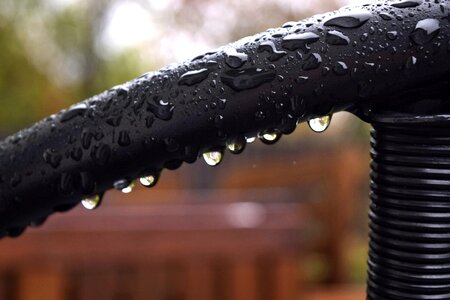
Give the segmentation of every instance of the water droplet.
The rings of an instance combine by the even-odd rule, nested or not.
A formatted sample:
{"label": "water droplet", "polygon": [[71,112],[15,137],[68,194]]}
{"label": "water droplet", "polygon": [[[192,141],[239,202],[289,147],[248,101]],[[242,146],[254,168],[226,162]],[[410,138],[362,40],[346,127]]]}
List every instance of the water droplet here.
{"label": "water droplet", "polygon": [[121,192],[127,194],[132,192],[135,186],[135,182],[133,180],[129,185],[121,189]]}
{"label": "water droplet", "polygon": [[244,53],[240,53],[235,50],[237,49],[231,48],[225,50],[225,56],[226,54],[225,60],[226,64],[230,67],[235,69],[239,68],[244,65],[247,61],[248,59],[248,55]]}
{"label": "water droplet", "polygon": [[281,138],[281,134],[275,131],[267,131],[259,134],[259,139],[265,144],[271,145],[274,144]]}
{"label": "water droplet", "polygon": [[431,42],[439,33],[440,29],[440,25],[438,20],[436,19],[425,19],[420,21],[419,21],[416,26],[414,31],[411,33],[410,38],[418,45],[424,45],[427,43]]}
{"label": "water droplet", "polygon": [[373,16],[370,12],[366,10],[353,10],[350,12],[346,12],[340,13],[336,16],[332,16],[324,21],[324,26],[335,26],[345,28],[356,28],[361,26],[369,20]]}
{"label": "water droplet", "polygon": [[317,53],[313,53],[309,55],[308,56],[302,66],[302,69],[306,71],[316,69],[319,67],[322,61],[322,60],[321,56]]}
{"label": "water droplet", "polygon": [[166,161],[164,164],[164,168],[168,169],[169,170],[175,170],[181,167],[183,161],[179,159],[171,159],[173,160]]}
{"label": "water droplet", "polygon": [[88,149],[91,145],[92,140],[93,136],[92,132],[89,129],[85,128],[82,130],[81,137],[81,142],[82,146],[84,149]]}
{"label": "water droplet", "polygon": [[180,144],[173,138],[166,138],[164,139],[164,143],[166,150],[170,153],[172,153],[178,151],[180,148]]}
{"label": "water droplet", "polygon": [[387,36],[389,40],[396,40],[398,35],[397,31],[390,31],[386,33]]}
{"label": "water droplet", "polygon": [[111,126],[116,127],[118,127],[120,125],[122,118],[122,116],[120,115],[118,116],[111,116],[106,119],[106,123]]}
{"label": "water droplet", "polygon": [[199,150],[197,146],[189,145],[188,145],[184,147],[184,159],[183,157],[184,162],[189,163],[189,164],[194,163],[197,159]]}
{"label": "water droplet", "polygon": [[285,23],[280,27],[284,28],[288,28],[292,27],[296,25],[296,22],[292,21],[290,21]]}
{"label": "water droplet", "polygon": [[326,37],[326,42],[331,45],[349,45],[350,41],[350,39],[342,33],[338,31],[334,30],[327,32]]}
{"label": "water droplet", "polygon": [[227,149],[233,154],[239,154],[243,152],[246,146],[246,142],[245,138],[241,137],[242,138],[237,138],[230,141],[227,145]]}
{"label": "water droplet", "polygon": [[90,194],[95,190],[95,186],[96,186],[95,180],[92,174],[88,172],[80,172],[81,185],[81,189],[84,194]]}
{"label": "water droplet", "polygon": [[157,183],[159,178],[159,175],[155,174],[151,174],[140,178],[139,180],[142,185],[148,188],[154,187]]}
{"label": "water droplet", "polygon": [[119,101],[122,101],[127,98],[128,94],[128,88],[127,88],[123,86],[117,86],[113,88],[117,93],[117,98],[118,96]]}
{"label": "water droplet", "polygon": [[260,44],[258,48],[258,52],[267,52],[271,55],[269,55],[268,60],[272,62],[280,59],[286,55],[287,53],[284,51],[278,51],[275,45],[272,41],[265,41]]}
{"label": "water droplet", "polygon": [[281,122],[278,128],[282,134],[288,135],[294,132],[297,126],[297,119],[292,116],[291,114],[286,114],[281,120]]}
{"label": "water droplet", "polygon": [[131,140],[128,131],[122,131],[119,133],[118,144],[123,147],[127,146],[131,144]]}
{"label": "water droplet", "polygon": [[381,13],[379,14],[382,19],[387,21],[392,20],[392,18],[389,14],[385,13]]}
{"label": "water droplet", "polygon": [[103,198],[102,195],[94,195],[94,196],[83,199],[81,202],[84,208],[89,210],[93,210],[97,208],[101,205],[102,199]]}
{"label": "water droplet", "polygon": [[149,103],[148,106],[148,110],[152,112],[158,119],[166,121],[171,119],[174,111],[174,107],[173,104],[169,103],[166,105],[156,105]]}
{"label": "water droplet", "polygon": [[275,73],[267,71],[257,68],[247,68],[249,69],[237,70],[230,70],[226,72],[221,76],[221,80],[224,84],[237,91],[240,91],[255,88],[259,86],[272,81],[276,77]]}
{"label": "water droplet", "polygon": [[414,56],[412,56],[408,58],[405,64],[405,68],[404,70],[407,75],[411,75],[416,69],[418,59]]}
{"label": "water droplet", "polygon": [[360,38],[361,41],[363,42],[367,41],[369,35],[367,33],[363,33]]}
{"label": "water droplet", "polygon": [[62,113],[60,120],[61,123],[66,122],[78,116],[80,116],[84,114],[88,107],[87,104],[83,103],[79,103],[70,107],[69,109]]}
{"label": "water droplet", "polygon": [[80,161],[83,155],[83,153],[82,149],[78,147],[73,147],[75,148],[72,148],[70,152],[70,156],[73,160],[78,161]]}
{"label": "water droplet", "polygon": [[70,194],[72,191],[73,193],[74,183],[74,179],[71,173],[62,173],[60,178],[59,187],[60,191],[64,194]]}
{"label": "water droplet", "polygon": [[304,32],[306,33],[292,34],[288,35],[283,38],[282,45],[283,48],[293,51],[299,49],[303,50],[304,52],[308,52],[310,49],[309,45],[318,41],[321,38],[316,33],[310,32]]}
{"label": "water droplet", "polygon": [[222,152],[224,151],[210,151],[212,152],[207,152],[203,153],[203,157],[206,163],[210,166],[216,166],[220,164],[223,158],[224,153]]}
{"label": "water droplet", "polygon": [[151,128],[154,122],[154,117],[151,115],[150,115],[146,117],[145,120],[146,126],[147,128]]}
{"label": "water droplet", "polygon": [[309,127],[315,132],[319,133],[323,132],[329,127],[331,120],[332,116],[331,115],[327,115],[327,116],[320,117],[313,119],[309,120],[308,123]]}
{"label": "water droplet", "polygon": [[343,62],[339,62],[341,61],[337,62],[333,68],[334,73],[337,75],[342,76],[347,74],[348,73],[348,69],[347,65]]}
{"label": "water droplet", "polygon": [[397,3],[392,3],[391,6],[398,8],[411,8],[419,6],[421,3],[422,5],[422,0],[402,0],[404,1],[395,2]]}
{"label": "water droplet", "polygon": [[256,137],[246,137],[246,143],[251,144],[249,143],[253,143],[256,139]]}
{"label": "water droplet", "polygon": [[296,83],[301,84],[305,84],[309,79],[309,77],[305,76],[300,76],[296,78],[295,81]]}
{"label": "water droplet", "polygon": [[207,68],[203,68],[199,70],[189,71],[183,74],[180,78],[178,84],[181,85],[191,86],[197,84],[201,82],[207,78],[210,72]]}
{"label": "water droplet", "polygon": [[59,154],[56,150],[52,149],[48,149],[44,151],[43,156],[44,161],[49,164],[54,168],[60,167],[59,166],[62,159],[62,155]]}
{"label": "water droplet", "polygon": [[101,166],[106,165],[108,162],[111,156],[111,147],[106,144],[100,144],[94,147],[93,146],[91,153],[91,157],[95,163]]}

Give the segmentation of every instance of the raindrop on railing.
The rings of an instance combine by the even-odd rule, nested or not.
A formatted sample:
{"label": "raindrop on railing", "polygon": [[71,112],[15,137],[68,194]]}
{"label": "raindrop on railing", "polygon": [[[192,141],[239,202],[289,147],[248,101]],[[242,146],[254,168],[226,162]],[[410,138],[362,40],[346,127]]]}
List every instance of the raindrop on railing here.
{"label": "raindrop on railing", "polygon": [[124,193],[131,193],[135,185],[134,181],[132,181],[125,179],[115,181],[113,185],[116,190],[119,190],[123,192]]}
{"label": "raindrop on railing", "polygon": [[404,0],[394,3],[392,3],[391,6],[398,8],[412,8],[418,6],[422,4],[422,0]]}
{"label": "raindrop on railing", "polygon": [[154,187],[157,184],[159,177],[157,174],[151,174],[153,175],[148,175],[140,178],[139,180],[142,185],[148,188]]}
{"label": "raindrop on railing", "polygon": [[246,146],[246,141],[243,137],[241,140],[236,139],[227,144],[227,149],[233,154],[239,154],[243,152]]}
{"label": "raindrop on railing", "polygon": [[415,30],[411,33],[410,38],[418,45],[424,45],[432,41],[439,33],[441,27],[440,26],[439,20],[435,19],[426,19],[419,21],[416,25]]}
{"label": "raindrop on railing", "polygon": [[97,209],[95,208],[99,207],[102,201],[102,195],[94,195],[94,196],[83,199],[81,202],[84,208],[90,210]]}
{"label": "raindrop on railing", "polygon": [[243,152],[241,151],[244,151],[246,143],[233,142],[233,143],[228,144],[227,147],[228,151],[229,151],[234,154],[239,154]]}
{"label": "raindrop on railing", "polygon": [[268,144],[269,145],[274,144],[281,138],[281,134],[277,132],[271,132],[267,131],[260,134],[259,138],[264,144]]}
{"label": "raindrop on railing", "polygon": [[246,137],[246,143],[251,144],[249,143],[253,143],[256,139],[256,137]]}
{"label": "raindrop on railing", "polygon": [[332,115],[328,115],[326,116],[325,116],[309,120],[308,123],[309,127],[315,132],[320,133],[325,131],[329,126],[331,121]]}
{"label": "raindrop on railing", "polygon": [[224,153],[222,152],[224,151],[210,151],[212,152],[207,152],[203,153],[203,157],[206,163],[210,166],[216,166],[220,164],[223,158]]}

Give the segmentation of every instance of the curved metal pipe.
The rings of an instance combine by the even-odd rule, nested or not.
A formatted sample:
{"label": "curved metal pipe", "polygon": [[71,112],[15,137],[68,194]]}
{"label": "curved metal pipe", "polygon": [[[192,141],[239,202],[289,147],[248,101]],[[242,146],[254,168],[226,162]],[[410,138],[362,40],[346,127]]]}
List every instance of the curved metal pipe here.
{"label": "curved metal pipe", "polygon": [[[163,168],[175,169],[183,162],[193,163],[201,152],[225,148],[227,143],[242,143],[245,137],[268,131],[288,134],[294,131],[298,122],[344,110],[351,111],[368,121],[375,112],[406,107],[415,110],[424,98],[431,104],[429,110],[446,108],[445,102],[432,99],[443,95],[449,91],[450,67],[450,2],[446,0],[406,0],[397,2],[385,1],[343,9],[297,22],[292,22],[231,44],[178,65],[172,66],[147,74],[89,99],[44,120],[0,142],[0,233],[16,236],[31,223],[38,223],[54,212],[69,209],[85,197],[102,193],[120,179],[130,180],[147,174],[156,174]],[[407,103],[401,100],[408,97]]]}

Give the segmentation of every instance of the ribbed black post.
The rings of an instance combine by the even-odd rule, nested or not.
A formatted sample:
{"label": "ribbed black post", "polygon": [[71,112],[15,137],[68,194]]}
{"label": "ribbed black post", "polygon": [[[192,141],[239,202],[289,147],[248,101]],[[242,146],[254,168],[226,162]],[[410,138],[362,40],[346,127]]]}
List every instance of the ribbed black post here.
{"label": "ribbed black post", "polygon": [[372,157],[370,221],[370,242],[367,299],[397,300],[428,299],[450,299],[450,121],[441,116],[434,118],[421,117],[404,119],[389,118],[373,124],[372,141]]}

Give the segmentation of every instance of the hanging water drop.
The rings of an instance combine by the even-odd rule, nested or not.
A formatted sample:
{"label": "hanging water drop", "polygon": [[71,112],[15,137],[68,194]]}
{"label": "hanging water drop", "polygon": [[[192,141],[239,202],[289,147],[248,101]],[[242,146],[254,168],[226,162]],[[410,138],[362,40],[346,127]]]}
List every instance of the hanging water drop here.
{"label": "hanging water drop", "polygon": [[256,137],[246,137],[246,143],[251,144],[249,143],[253,143],[256,139]]}
{"label": "hanging water drop", "polygon": [[113,187],[117,190],[119,190],[123,192],[124,193],[131,193],[135,185],[134,181],[131,181],[127,179],[120,179],[122,180],[118,180],[113,183]]}
{"label": "hanging water drop", "polygon": [[94,195],[94,196],[83,199],[81,202],[84,208],[89,210],[93,210],[100,206],[100,205],[102,201],[102,195]]}
{"label": "hanging water drop", "polygon": [[123,193],[127,194],[132,192],[135,186],[135,182],[133,180],[128,186],[122,189],[121,188],[122,193]]}
{"label": "hanging water drop", "polygon": [[246,146],[246,142],[245,138],[241,137],[243,138],[233,140],[227,144],[227,149],[233,154],[239,154],[243,152]]}
{"label": "hanging water drop", "polygon": [[148,188],[154,187],[157,184],[159,177],[157,174],[151,174],[153,175],[148,175],[140,178],[139,180],[142,185]]}
{"label": "hanging water drop", "polygon": [[281,138],[281,134],[277,132],[273,131],[267,131],[265,132],[264,132],[259,135],[259,139],[265,144],[269,145],[274,144]]}
{"label": "hanging water drop", "polygon": [[308,123],[309,127],[315,132],[320,133],[325,131],[329,126],[331,121],[332,115],[327,115],[325,116],[309,120]]}
{"label": "hanging water drop", "polygon": [[210,151],[212,152],[207,152],[203,153],[203,157],[206,163],[210,166],[216,166],[220,164],[223,158],[224,153],[222,152],[224,151]]}

